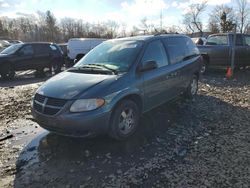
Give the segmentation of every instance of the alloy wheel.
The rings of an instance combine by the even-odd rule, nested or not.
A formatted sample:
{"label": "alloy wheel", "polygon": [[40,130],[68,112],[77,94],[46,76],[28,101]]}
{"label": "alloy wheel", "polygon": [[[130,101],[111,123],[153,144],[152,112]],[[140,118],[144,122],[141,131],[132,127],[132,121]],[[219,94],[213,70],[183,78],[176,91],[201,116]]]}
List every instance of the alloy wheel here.
{"label": "alloy wheel", "polygon": [[120,115],[119,122],[119,128],[121,133],[125,135],[129,134],[135,125],[135,119],[134,112],[132,108],[127,108],[123,110]]}

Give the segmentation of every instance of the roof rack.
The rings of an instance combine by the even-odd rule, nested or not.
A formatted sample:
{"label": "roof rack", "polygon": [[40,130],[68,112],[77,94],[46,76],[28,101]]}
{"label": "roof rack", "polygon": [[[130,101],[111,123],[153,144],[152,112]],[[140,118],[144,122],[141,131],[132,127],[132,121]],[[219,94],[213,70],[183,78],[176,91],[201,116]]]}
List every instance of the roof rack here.
{"label": "roof rack", "polygon": [[167,31],[162,31],[164,32],[159,32],[153,35],[156,36],[157,36],[165,34],[180,34],[178,32],[174,32],[170,33],[172,32],[168,33]]}

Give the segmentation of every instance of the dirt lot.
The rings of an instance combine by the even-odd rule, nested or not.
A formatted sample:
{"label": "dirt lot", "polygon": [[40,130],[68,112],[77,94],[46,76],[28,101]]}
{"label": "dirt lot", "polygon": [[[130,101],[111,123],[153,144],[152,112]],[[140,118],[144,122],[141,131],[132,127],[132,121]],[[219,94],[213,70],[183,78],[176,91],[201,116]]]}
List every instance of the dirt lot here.
{"label": "dirt lot", "polygon": [[250,187],[250,69],[235,73],[235,79],[230,80],[224,79],[224,72],[211,72],[201,79],[199,94],[193,101],[186,101],[182,99],[164,105],[145,114],[141,119],[140,127],[135,136],[125,142],[116,142],[106,137],[100,137],[93,139],[77,139],[61,137],[47,132],[32,121],[30,114],[30,106],[31,98],[38,87],[44,81],[30,78],[21,78],[13,82],[0,82],[0,138],[7,138],[0,142],[0,187],[127,187],[228,187]]}

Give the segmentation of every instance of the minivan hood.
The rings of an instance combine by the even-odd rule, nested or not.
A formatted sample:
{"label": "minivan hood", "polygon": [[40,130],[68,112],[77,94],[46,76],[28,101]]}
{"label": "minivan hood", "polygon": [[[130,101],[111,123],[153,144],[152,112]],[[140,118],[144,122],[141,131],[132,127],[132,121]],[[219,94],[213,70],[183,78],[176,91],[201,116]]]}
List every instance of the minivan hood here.
{"label": "minivan hood", "polygon": [[80,94],[97,85],[105,80],[109,78],[116,77],[116,75],[106,75],[92,74],[88,74],[69,72],[63,72],[53,77],[44,83],[36,92],[40,94],[49,97],[63,99],[73,99]]}

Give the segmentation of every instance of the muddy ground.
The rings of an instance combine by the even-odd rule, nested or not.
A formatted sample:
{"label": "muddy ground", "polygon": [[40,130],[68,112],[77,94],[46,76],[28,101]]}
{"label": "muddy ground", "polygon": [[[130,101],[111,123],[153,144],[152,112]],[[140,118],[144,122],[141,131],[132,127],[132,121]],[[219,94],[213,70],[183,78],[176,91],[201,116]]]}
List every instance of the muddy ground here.
{"label": "muddy ground", "polygon": [[200,80],[200,87],[198,95],[194,100],[188,101],[180,98],[174,102],[168,103],[143,115],[140,122],[140,127],[135,136],[124,142],[118,142],[103,136],[92,139],[74,139],[55,135],[44,130],[34,123],[30,114],[30,101],[35,91],[45,79],[35,79],[31,76],[25,77],[21,76],[11,82],[0,82],[0,137],[5,140],[0,141],[0,187],[127,187],[232,187],[250,187],[250,69],[237,72],[234,79],[228,80],[224,78],[224,72],[218,71],[211,71]]}

